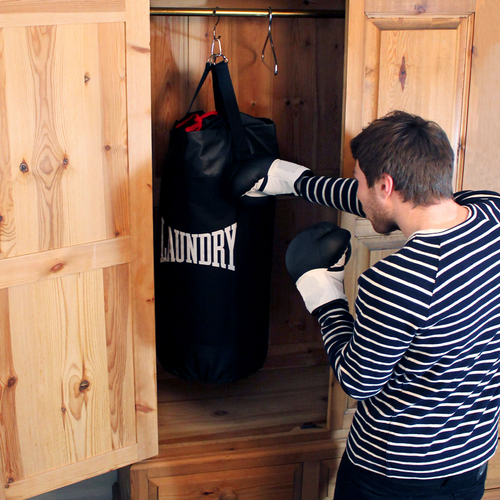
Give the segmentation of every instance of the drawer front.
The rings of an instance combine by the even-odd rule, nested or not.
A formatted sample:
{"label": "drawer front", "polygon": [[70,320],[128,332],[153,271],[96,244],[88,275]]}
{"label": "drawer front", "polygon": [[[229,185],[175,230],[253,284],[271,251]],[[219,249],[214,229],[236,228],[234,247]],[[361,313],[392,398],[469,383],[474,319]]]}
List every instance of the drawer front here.
{"label": "drawer front", "polygon": [[150,478],[149,483],[149,499],[162,500],[294,500],[300,500],[301,474],[303,464],[291,464],[289,465],[253,468],[230,471],[224,471],[157,478]]}

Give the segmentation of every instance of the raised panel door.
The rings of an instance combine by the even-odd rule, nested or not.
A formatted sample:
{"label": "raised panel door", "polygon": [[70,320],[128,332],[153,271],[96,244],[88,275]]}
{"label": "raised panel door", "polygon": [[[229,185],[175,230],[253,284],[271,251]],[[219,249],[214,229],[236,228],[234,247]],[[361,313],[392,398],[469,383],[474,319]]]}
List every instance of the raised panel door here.
{"label": "raised panel door", "polygon": [[125,0],[81,2],[68,1],[0,0],[0,465],[1,475],[0,500],[27,498],[157,454],[157,433],[152,252],[152,193],[149,64],[149,2],[141,0]]}

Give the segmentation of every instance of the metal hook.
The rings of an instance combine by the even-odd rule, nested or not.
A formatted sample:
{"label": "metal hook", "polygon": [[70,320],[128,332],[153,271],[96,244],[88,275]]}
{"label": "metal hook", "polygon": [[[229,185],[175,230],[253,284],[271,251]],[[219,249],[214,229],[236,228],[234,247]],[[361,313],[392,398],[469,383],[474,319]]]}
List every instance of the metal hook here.
{"label": "metal hook", "polygon": [[265,41],[262,51],[262,56],[261,54],[262,62],[264,62],[265,56],[265,50],[268,40],[270,41],[270,45],[271,47],[274,60],[274,75],[277,75],[278,71],[278,67],[276,54],[275,52],[274,45],[272,37],[272,10],[270,6],[269,9],[269,17],[268,34]]}
{"label": "metal hook", "polygon": [[[222,54],[222,50],[221,45],[220,36],[216,37],[216,28],[220,20],[220,16],[219,15],[213,29],[213,38],[211,48],[211,54],[208,59],[207,63],[208,62],[215,64],[217,57],[222,57],[225,62],[229,62],[225,55]],[[218,52],[215,52],[215,45],[217,42]],[[216,17],[216,9],[213,10],[213,16]]]}
{"label": "metal hook", "polygon": [[[216,28],[220,20],[220,16],[219,15],[213,29],[213,38],[216,39]],[[213,10],[213,16],[215,17],[216,15],[216,9]],[[220,39],[220,36],[219,37]]]}

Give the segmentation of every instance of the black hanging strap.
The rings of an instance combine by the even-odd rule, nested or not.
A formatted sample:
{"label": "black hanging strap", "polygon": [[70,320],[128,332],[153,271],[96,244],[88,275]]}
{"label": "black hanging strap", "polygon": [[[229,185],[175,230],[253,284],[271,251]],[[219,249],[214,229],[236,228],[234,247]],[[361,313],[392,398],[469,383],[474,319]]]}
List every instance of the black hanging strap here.
{"label": "black hanging strap", "polygon": [[250,155],[250,151],[242,123],[238,106],[227,63],[222,62],[215,65],[212,71],[213,78],[214,98],[216,104],[216,108],[219,113],[226,117],[229,123],[231,131],[236,154],[240,159]]}
{"label": "black hanging strap", "polygon": [[208,62],[206,63],[204,72],[197,87],[188,110],[189,113],[209,73],[212,72],[214,97],[215,105],[218,114],[227,119],[230,126],[236,157],[241,159],[250,155],[250,149],[245,134],[236,98],[229,71],[227,62],[223,61],[216,64]]}
{"label": "black hanging strap", "polygon": [[194,102],[200,91],[208,75],[211,71],[213,66],[213,64],[207,62],[205,66],[205,69],[196,90],[189,107],[187,113],[188,114],[190,112]]}

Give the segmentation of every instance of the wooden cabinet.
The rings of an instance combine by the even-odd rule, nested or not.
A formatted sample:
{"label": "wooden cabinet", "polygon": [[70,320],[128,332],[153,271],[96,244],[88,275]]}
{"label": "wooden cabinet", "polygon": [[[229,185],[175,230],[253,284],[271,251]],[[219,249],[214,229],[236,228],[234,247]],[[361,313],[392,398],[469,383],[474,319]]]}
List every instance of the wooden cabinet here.
{"label": "wooden cabinet", "polygon": [[0,0],[0,446],[0,500],[27,498],[157,454],[157,431],[152,264],[152,242],[149,52],[149,6],[147,0],[69,1]]}
{"label": "wooden cabinet", "polygon": [[[214,18],[164,15],[150,18],[147,0],[75,1],[0,0],[0,466],[4,488],[0,488],[0,500],[25,498],[120,467],[122,499],[177,498],[264,498],[312,500],[330,499],[356,402],[347,398],[331,375],[315,319],[308,314],[286,271],[283,257],[290,240],[301,230],[320,220],[337,220],[337,212],[290,196],[278,200],[275,235],[269,356],[262,371],[234,384],[209,385],[180,380],[164,372],[155,362],[152,266],[152,205],[173,122],[185,113],[209,52]],[[346,3],[347,22],[341,18],[275,18],[272,34],[278,60],[278,76],[273,76],[267,51],[264,65],[260,59],[269,24],[266,18],[223,18],[217,27],[242,112],[275,120],[282,157],[310,166],[317,174],[350,176],[354,167],[347,143],[370,121],[398,107],[442,123],[457,153],[455,187],[500,189],[498,126],[500,71],[498,58],[500,7],[495,0],[354,0]],[[342,216],[342,224],[353,232],[354,255],[348,268],[346,287],[352,305],[359,273],[403,243],[401,235],[377,236],[366,221]],[[220,0],[218,7],[268,9],[267,2]],[[496,498],[499,482],[495,457],[489,471],[486,498]],[[343,10],[344,1],[320,0],[308,3],[308,10]],[[209,81],[195,104],[198,109],[213,109]],[[279,0],[272,9],[303,9],[302,0]],[[175,5],[175,1],[152,0],[152,5]]]}

